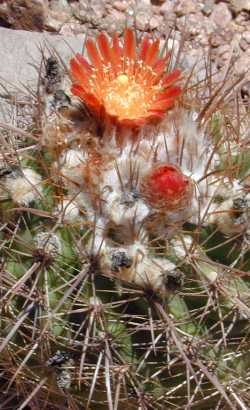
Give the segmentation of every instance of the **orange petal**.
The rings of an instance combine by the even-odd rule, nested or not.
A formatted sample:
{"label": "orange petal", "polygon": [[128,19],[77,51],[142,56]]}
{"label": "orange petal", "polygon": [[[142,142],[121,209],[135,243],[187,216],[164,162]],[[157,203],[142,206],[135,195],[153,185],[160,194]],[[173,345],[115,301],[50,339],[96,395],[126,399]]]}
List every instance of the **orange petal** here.
{"label": "orange petal", "polygon": [[159,73],[163,72],[166,66],[167,62],[169,59],[171,55],[171,53],[169,52],[164,56],[166,57],[159,58],[156,62],[153,67],[155,72],[158,74]]}
{"label": "orange petal", "polygon": [[134,33],[131,29],[127,29],[125,32],[124,39],[124,69],[125,71],[129,76],[134,74],[134,70],[136,57],[136,50],[135,37]]}
{"label": "orange petal", "polygon": [[162,77],[164,72],[165,71],[167,62],[170,56],[170,54],[167,54],[165,57],[160,59],[154,64],[153,69],[153,70],[156,74],[156,75],[153,80],[153,85],[158,83]]}
{"label": "orange petal", "polygon": [[84,68],[87,73],[90,74],[92,73],[92,69],[90,65],[84,57],[79,53],[77,53],[75,57],[83,68]]}
{"label": "orange petal", "polygon": [[170,74],[166,74],[163,79],[163,87],[167,87],[171,84],[178,80],[181,74],[181,71],[178,69],[174,69]]}
{"label": "orange petal", "polygon": [[136,57],[136,50],[135,37],[134,33],[131,29],[127,29],[125,30],[124,39],[124,57],[135,61]]}
{"label": "orange petal", "polygon": [[102,56],[105,63],[111,63],[112,58],[110,49],[107,37],[104,33],[102,33],[98,36],[97,40],[99,48],[100,51]]}
{"label": "orange petal", "polygon": [[157,100],[156,98],[155,102],[164,100],[168,98],[175,98],[179,96],[181,94],[182,90],[181,88],[176,86],[177,87],[173,87],[169,88],[165,91],[157,96]]}
{"label": "orange petal", "polygon": [[143,118],[130,119],[126,118],[122,119],[123,118],[119,118],[119,122],[120,124],[128,127],[143,126],[146,122],[147,121]]}
{"label": "orange petal", "polygon": [[149,111],[151,112],[154,111],[164,111],[169,108],[173,106],[176,100],[171,98],[168,98],[164,100],[155,101],[151,106]]}
{"label": "orange petal", "polygon": [[81,85],[77,84],[73,84],[71,88],[72,95],[73,94],[77,96],[84,102],[88,105],[92,107],[95,111],[99,112],[101,106],[100,102],[94,95],[94,94],[87,93],[83,87]]}
{"label": "orange petal", "polygon": [[140,60],[144,61],[147,54],[148,48],[149,50],[150,42],[150,37],[148,36],[146,36],[142,41],[141,47],[139,55],[139,60]]}
{"label": "orange petal", "polygon": [[152,66],[156,63],[159,52],[159,48],[160,40],[158,39],[152,43],[150,47],[149,47],[144,60],[145,60],[145,64]]}
{"label": "orange petal", "polygon": [[82,68],[75,59],[71,59],[70,61],[71,71],[73,76],[78,82],[82,84],[82,85],[87,91],[89,88],[89,78]]}
{"label": "orange petal", "polygon": [[[159,40],[155,40],[151,45],[149,43],[144,59],[145,71],[141,72],[140,79],[140,81],[146,81],[149,85],[153,82],[155,77],[154,72],[155,71],[150,68],[156,63],[159,52]],[[137,70],[138,75],[140,72],[140,70]]]}
{"label": "orange petal", "polygon": [[119,44],[119,39],[117,33],[115,33],[113,34],[112,43],[112,50],[114,65],[115,68],[119,68],[119,70],[122,66],[121,62],[122,52],[121,48]]}
{"label": "orange petal", "polygon": [[103,64],[98,51],[94,42],[90,39],[89,38],[86,42],[86,46],[88,53],[89,56],[93,64],[97,71],[97,73],[102,74]]}

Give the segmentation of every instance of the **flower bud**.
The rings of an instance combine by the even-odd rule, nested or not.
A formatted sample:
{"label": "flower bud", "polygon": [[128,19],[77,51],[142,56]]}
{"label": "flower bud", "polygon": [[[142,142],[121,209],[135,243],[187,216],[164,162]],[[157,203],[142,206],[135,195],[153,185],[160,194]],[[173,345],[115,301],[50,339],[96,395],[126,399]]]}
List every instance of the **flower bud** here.
{"label": "flower bud", "polygon": [[191,200],[193,189],[192,181],[186,176],[175,166],[167,164],[163,164],[158,166],[145,176],[141,186],[141,191],[145,201],[158,210],[176,210],[188,206]]}

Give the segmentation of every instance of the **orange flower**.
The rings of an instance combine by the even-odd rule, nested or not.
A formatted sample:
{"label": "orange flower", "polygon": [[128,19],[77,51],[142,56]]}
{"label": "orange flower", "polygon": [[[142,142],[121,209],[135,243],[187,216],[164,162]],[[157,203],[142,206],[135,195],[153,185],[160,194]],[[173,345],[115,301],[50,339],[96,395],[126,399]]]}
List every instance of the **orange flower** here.
{"label": "orange flower", "polygon": [[71,68],[71,75],[73,80],[72,93],[77,96],[86,104],[96,117],[100,119],[106,116],[114,122],[128,126],[140,126],[153,121],[162,119],[167,109],[173,106],[177,97],[181,92],[181,88],[173,85],[180,77],[180,71],[176,69],[170,73],[165,72],[169,54],[159,59],[159,39],[152,42],[148,36],[143,39],[139,48],[137,50],[134,32],[130,29],[126,29],[124,36],[124,43],[122,48],[116,33],[113,36],[111,45],[105,34],[101,33],[97,39],[98,48],[93,40],[89,39],[86,42],[86,47],[91,64],[81,55],[77,54],[70,62]]}

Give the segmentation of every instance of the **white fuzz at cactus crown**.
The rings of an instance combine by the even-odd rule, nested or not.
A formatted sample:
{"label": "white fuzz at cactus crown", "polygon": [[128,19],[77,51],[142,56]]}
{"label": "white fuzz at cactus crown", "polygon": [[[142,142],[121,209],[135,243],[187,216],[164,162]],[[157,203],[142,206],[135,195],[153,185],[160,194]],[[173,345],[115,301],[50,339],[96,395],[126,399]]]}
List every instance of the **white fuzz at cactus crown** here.
{"label": "white fuzz at cactus crown", "polygon": [[33,201],[41,197],[42,189],[42,183],[41,185],[42,180],[41,176],[33,170],[29,168],[22,168],[22,175],[12,176],[8,176],[6,179],[5,186],[11,197],[13,201],[21,205],[27,206]]}

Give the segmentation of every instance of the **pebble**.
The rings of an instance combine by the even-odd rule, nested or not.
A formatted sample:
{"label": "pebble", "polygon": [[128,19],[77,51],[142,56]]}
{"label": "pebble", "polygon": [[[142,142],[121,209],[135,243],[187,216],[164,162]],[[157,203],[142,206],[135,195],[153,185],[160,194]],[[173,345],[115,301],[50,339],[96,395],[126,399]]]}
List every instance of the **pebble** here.
{"label": "pebble", "polygon": [[163,3],[159,9],[159,13],[166,16],[166,19],[169,13],[174,13],[174,8],[172,3],[169,3],[168,1],[164,3]]}
{"label": "pebble", "polygon": [[32,30],[39,31],[43,31],[45,27],[45,21],[48,15],[49,6],[48,0],[31,0],[29,1],[17,0],[12,2],[8,1],[0,1],[0,11],[1,25],[5,27],[10,27],[16,29]]}
{"label": "pebble", "polygon": [[244,29],[245,27],[248,28],[249,26],[249,12],[247,11],[241,11],[236,17],[234,21],[238,26],[242,26]]}
{"label": "pebble", "polygon": [[119,11],[114,9],[111,14],[110,14],[106,16],[102,19],[101,20],[98,26],[98,30],[106,31],[111,34],[114,32],[118,32],[119,33],[123,32],[126,22],[126,15],[123,13]]}
{"label": "pebble", "polygon": [[78,4],[74,4],[74,11],[76,16],[83,22],[90,22],[94,25],[96,26],[100,23],[102,18],[105,16],[106,12],[105,8],[105,4],[103,0],[92,0],[91,3],[89,1],[85,0],[80,0],[79,6]]}
{"label": "pebble", "polygon": [[150,19],[153,17],[152,12],[151,6],[140,6],[136,9],[135,16],[136,22],[136,26],[139,30],[143,31],[147,31],[149,28]]}
{"label": "pebble", "polygon": [[128,7],[128,3],[123,1],[114,1],[113,7],[117,10],[122,12],[126,11]]}
{"label": "pebble", "polygon": [[202,8],[202,11],[204,15],[208,16],[212,13],[214,6],[214,0],[206,0]]}
{"label": "pebble", "polygon": [[219,46],[217,50],[217,54],[215,59],[216,61],[216,65],[219,69],[225,66],[231,58],[232,56],[232,48],[230,45],[226,44]]}
{"label": "pebble", "polygon": [[[248,81],[242,85],[241,90],[241,96],[243,100],[247,102],[249,100],[250,96],[250,81]],[[249,187],[250,185],[250,174],[249,176]]]}
{"label": "pebble", "polygon": [[87,31],[87,27],[84,25],[83,25],[76,21],[72,21],[74,22],[68,22],[64,23],[60,29],[59,33],[62,35],[69,36],[75,35],[79,34],[84,33]]}
{"label": "pebble", "polygon": [[244,39],[249,45],[250,43],[250,31],[245,31],[242,35],[242,39]]}
{"label": "pebble", "polygon": [[[194,37],[200,34],[203,28],[203,22],[201,17],[203,17],[202,15],[200,16],[198,12],[197,14],[191,14],[187,16],[183,16],[178,18],[176,24],[179,31],[183,31],[185,29],[189,40],[190,37]],[[197,15],[198,13],[199,17]]]}
{"label": "pebble", "polygon": [[241,75],[245,74],[249,71],[250,61],[250,56],[248,53],[244,53],[237,59],[234,66],[236,74]]}
{"label": "pebble", "polygon": [[153,30],[157,28],[161,25],[163,21],[163,17],[161,16],[156,16],[158,15],[154,16],[150,19],[149,24],[150,29]]}
{"label": "pebble", "polygon": [[210,44],[213,48],[217,48],[218,47],[222,44],[223,40],[219,33],[215,32],[213,32],[212,34],[211,32],[210,39]]}
{"label": "pebble", "polygon": [[218,50],[217,51],[218,56],[222,57],[227,58],[231,52],[231,48],[232,49],[230,45],[226,44],[219,46]]}
{"label": "pebble", "polygon": [[240,48],[244,51],[247,51],[249,48],[249,43],[243,38],[242,37],[239,43]]}
{"label": "pebble", "polygon": [[245,10],[249,12],[250,10],[250,0],[230,0],[230,7],[235,14],[237,14]]}
{"label": "pebble", "polygon": [[179,0],[174,8],[174,10],[177,16],[180,17],[188,14],[195,13],[197,10],[197,2],[196,2],[192,0]]}
{"label": "pebble", "polygon": [[49,10],[48,15],[45,21],[45,26],[48,31],[56,32],[60,32],[64,23],[69,22],[72,16],[72,10],[67,1],[65,0],[53,0],[50,2],[50,6]]}
{"label": "pebble", "polygon": [[217,27],[224,28],[230,23],[232,19],[232,15],[228,7],[225,3],[219,3],[214,6],[211,16],[212,22],[213,20]]}
{"label": "pebble", "polygon": [[48,31],[55,32],[59,32],[61,30],[63,23],[63,22],[57,19],[50,15],[49,15],[46,20],[45,26]]}

